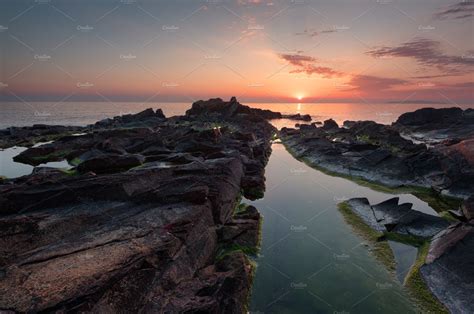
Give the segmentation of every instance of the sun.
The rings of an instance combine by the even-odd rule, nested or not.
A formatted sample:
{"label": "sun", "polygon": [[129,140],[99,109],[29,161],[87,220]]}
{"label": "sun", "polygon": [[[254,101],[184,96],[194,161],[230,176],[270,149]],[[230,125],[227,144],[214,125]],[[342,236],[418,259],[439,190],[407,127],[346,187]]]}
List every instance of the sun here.
{"label": "sun", "polygon": [[297,100],[301,101],[304,97],[302,95],[298,95],[296,96]]}

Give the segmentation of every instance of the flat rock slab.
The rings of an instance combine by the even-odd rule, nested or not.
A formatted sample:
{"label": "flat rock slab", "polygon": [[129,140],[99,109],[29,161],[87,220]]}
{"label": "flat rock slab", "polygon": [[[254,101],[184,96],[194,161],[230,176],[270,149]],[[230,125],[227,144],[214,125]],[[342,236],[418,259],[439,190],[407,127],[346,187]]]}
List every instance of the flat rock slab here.
{"label": "flat rock slab", "polygon": [[365,223],[375,230],[381,232],[391,232],[403,235],[413,236],[425,238],[431,238],[450,225],[444,218],[423,213],[412,209],[412,203],[399,204],[399,198],[396,197],[375,205],[370,205],[369,201],[365,198],[354,198],[346,201],[354,213],[360,217]]}

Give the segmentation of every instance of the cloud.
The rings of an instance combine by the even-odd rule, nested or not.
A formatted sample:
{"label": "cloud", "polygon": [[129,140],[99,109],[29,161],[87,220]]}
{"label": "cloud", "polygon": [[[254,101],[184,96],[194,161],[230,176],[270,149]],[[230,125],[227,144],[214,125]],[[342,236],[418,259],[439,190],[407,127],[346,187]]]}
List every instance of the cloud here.
{"label": "cloud", "polygon": [[332,69],[328,67],[321,66],[317,66],[312,64],[308,64],[306,65],[305,65],[301,68],[290,71],[290,73],[305,73],[309,75],[316,74],[318,74],[325,78],[339,77],[343,75],[344,74],[340,72]]}
{"label": "cloud", "polygon": [[366,52],[366,54],[376,57],[382,58],[385,57],[402,57],[413,58],[420,64],[426,66],[434,66],[443,72],[457,72],[460,74],[460,70],[466,71],[465,66],[474,66],[474,56],[468,54],[460,56],[456,55],[449,55],[445,54],[440,50],[441,46],[440,42],[434,40],[423,38],[416,38],[411,41],[404,43],[399,46],[393,47],[384,46]]}
{"label": "cloud", "polygon": [[343,73],[328,67],[322,66],[317,65],[318,60],[315,58],[310,56],[295,54],[280,54],[279,57],[286,61],[295,68],[289,72],[292,73],[305,73],[309,75],[318,74],[325,78],[339,77],[343,75]]}
{"label": "cloud", "polygon": [[316,62],[316,58],[309,56],[302,55],[296,54],[280,54],[280,58],[284,59],[284,60],[289,62],[291,65],[298,66],[305,66],[303,65],[309,62]]}
{"label": "cloud", "polygon": [[468,18],[474,16],[474,1],[470,0],[465,0],[458,3],[451,5],[444,9],[434,15],[436,19],[450,19],[448,18],[457,19],[461,19]]}
{"label": "cloud", "polygon": [[379,76],[361,75],[354,75],[347,85],[354,87],[350,90],[357,90],[369,92],[379,91],[383,91],[388,90],[396,86],[404,85],[409,82],[401,79],[378,77]]}
{"label": "cloud", "polygon": [[320,35],[321,34],[335,33],[339,31],[338,30],[334,28],[335,29],[329,29],[320,31],[312,30],[305,29],[304,31],[299,33],[295,33],[295,35],[300,36],[307,36],[312,38]]}

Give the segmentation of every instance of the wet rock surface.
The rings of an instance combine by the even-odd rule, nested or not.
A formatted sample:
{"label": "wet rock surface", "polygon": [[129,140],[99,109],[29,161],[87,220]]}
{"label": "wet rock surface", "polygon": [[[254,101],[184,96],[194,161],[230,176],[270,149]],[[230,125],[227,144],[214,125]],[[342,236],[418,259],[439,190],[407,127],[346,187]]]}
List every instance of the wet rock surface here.
{"label": "wet rock surface", "polygon": [[442,109],[426,108],[421,109],[411,112],[402,114],[393,125],[398,130],[407,136],[419,141],[429,143],[439,143],[447,139],[451,139],[446,144],[474,137],[474,109],[469,109],[463,110],[456,107]]}
{"label": "wet rock surface", "polygon": [[64,136],[51,143],[25,150],[16,160],[34,165],[39,161],[67,159],[75,168],[67,172],[50,168],[36,168],[31,175],[0,181],[0,309],[21,312],[47,311],[52,312],[76,311],[109,312],[184,312],[243,313],[250,288],[253,268],[243,248],[255,250],[258,243],[260,216],[252,205],[235,213],[241,195],[251,199],[261,196],[265,187],[264,168],[271,152],[270,142],[275,130],[266,120],[277,113],[251,110],[234,99],[228,102],[214,99],[195,103],[185,116],[166,118],[151,109],[135,115],[107,120],[89,127],[86,135]]}
{"label": "wet rock surface", "polygon": [[[416,123],[434,129],[438,124],[434,122],[427,122],[432,115],[437,118],[433,121],[439,121],[438,117],[448,115],[441,109],[431,109],[427,119],[423,113],[407,113],[395,125],[391,126],[379,124],[372,121],[344,121],[344,127],[339,127],[335,121],[331,120],[325,121],[323,126],[319,127],[312,125],[295,129],[283,128],[280,133],[282,141],[295,157],[307,161],[310,165],[323,168],[336,174],[362,178],[362,179],[392,187],[404,186],[408,185],[422,187],[431,188],[438,192],[457,197],[466,198],[474,193],[474,140],[470,138],[464,138],[449,145],[442,144],[431,146],[416,143],[400,135],[400,123]],[[460,114],[461,123],[456,126],[456,130],[462,130],[465,137],[474,134],[474,123],[471,123],[471,110],[452,109]],[[421,118],[409,118],[411,114]],[[437,128],[445,127],[442,122]]]}
{"label": "wet rock surface", "polygon": [[469,223],[459,223],[451,226],[436,236],[431,243],[425,264],[420,269],[422,277],[431,291],[446,307],[452,313],[470,313],[474,312],[474,306],[472,302],[472,297],[474,294],[474,228],[472,219]]}
{"label": "wet rock surface", "polygon": [[429,215],[413,209],[411,203],[399,204],[399,198],[396,197],[375,205],[370,205],[369,201],[365,198],[357,198],[348,200],[347,203],[353,212],[358,216],[369,226],[373,229],[380,232],[390,232],[402,235],[419,237],[424,238],[430,238],[449,226],[449,223],[444,219],[437,216]]}

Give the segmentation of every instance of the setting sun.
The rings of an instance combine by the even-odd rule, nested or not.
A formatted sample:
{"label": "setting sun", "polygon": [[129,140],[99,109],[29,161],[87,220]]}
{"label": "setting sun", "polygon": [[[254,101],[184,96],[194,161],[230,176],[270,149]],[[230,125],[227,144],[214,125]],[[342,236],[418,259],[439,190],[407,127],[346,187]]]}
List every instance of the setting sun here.
{"label": "setting sun", "polygon": [[302,100],[304,97],[302,95],[298,95],[295,97],[299,100]]}

